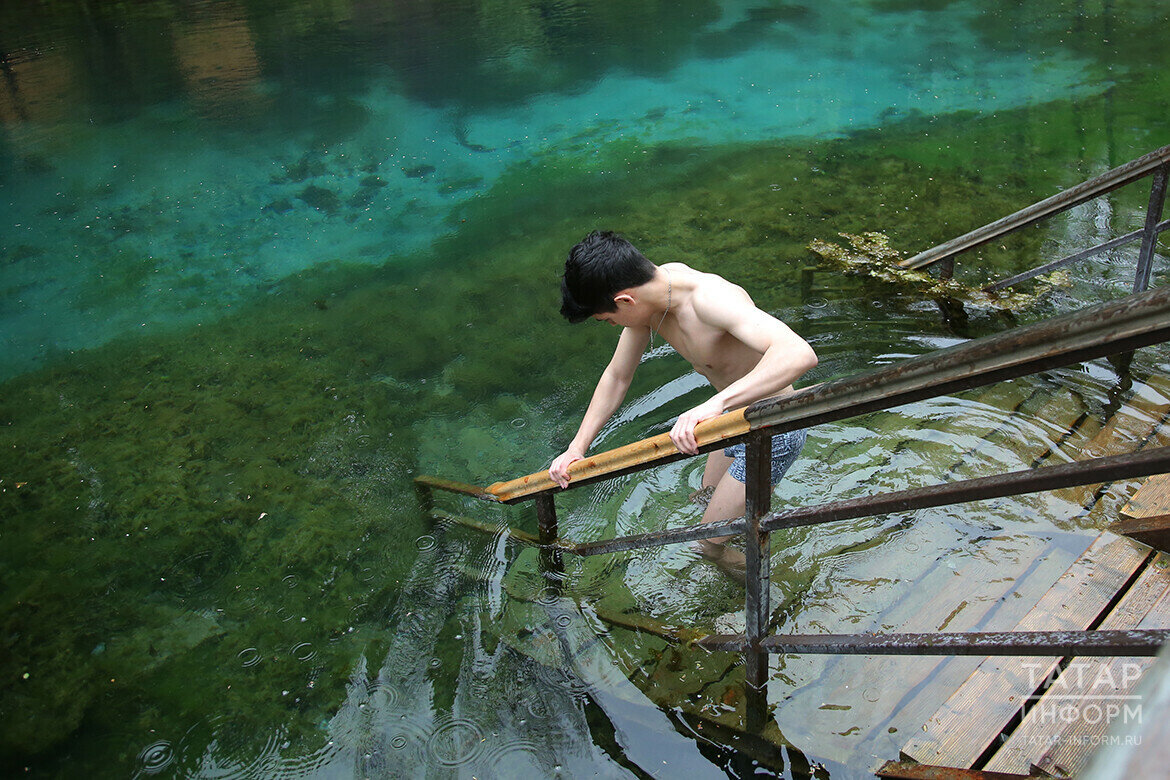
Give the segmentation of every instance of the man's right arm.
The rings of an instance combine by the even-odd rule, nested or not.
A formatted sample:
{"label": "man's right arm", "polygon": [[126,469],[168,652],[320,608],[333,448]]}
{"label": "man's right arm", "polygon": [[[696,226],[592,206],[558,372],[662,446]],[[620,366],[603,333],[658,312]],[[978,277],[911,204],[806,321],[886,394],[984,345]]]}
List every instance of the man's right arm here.
{"label": "man's right arm", "polygon": [[551,479],[563,489],[569,485],[568,467],[574,462],[583,459],[589,447],[607,421],[622,403],[649,339],[650,333],[648,329],[625,327],[623,330],[613,356],[598,382],[586,412],[576,434],[567,449],[552,462],[549,471]]}

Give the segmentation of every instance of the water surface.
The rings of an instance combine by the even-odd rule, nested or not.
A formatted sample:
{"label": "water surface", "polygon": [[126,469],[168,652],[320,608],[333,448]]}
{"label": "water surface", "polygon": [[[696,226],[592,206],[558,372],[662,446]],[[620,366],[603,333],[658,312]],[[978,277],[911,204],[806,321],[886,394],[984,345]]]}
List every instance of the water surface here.
{"label": "water surface", "polygon": [[[597,614],[639,616],[705,630],[733,630],[741,587],[678,547],[567,563],[563,593],[547,592],[531,548],[422,517],[410,481],[422,472],[483,484],[540,469],[569,439],[614,341],[609,329],[567,326],[556,314],[558,271],[568,247],[593,227],[620,229],[657,262],[679,260],[732,278],[817,347],[819,382],[1126,293],[1134,247],[1071,270],[1068,284],[1012,317],[977,309],[958,327],[915,293],[820,273],[802,290],[810,239],[881,229],[908,253],[921,250],[1167,143],[1165,52],[1147,30],[1165,14],[1147,4],[1002,10],[971,2],[687,3],[464,2],[453,3],[69,2],[0,10],[0,453],[4,767],[45,776],[632,776],[695,773],[865,776],[914,726],[895,715],[907,692],[872,684],[850,694],[841,681],[876,673],[851,661],[787,657],[773,661],[771,754],[718,729],[743,712],[735,657],[681,654],[655,636],[604,623]],[[1140,445],[1165,415],[1165,350],[1148,350],[1124,373],[1105,361],[820,428],[775,499],[781,507],[1077,458],[1118,409],[1117,437]],[[775,539],[773,605],[779,630],[850,631],[896,626],[945,571],[964,572],[972,586],[1017,575],[1038,556],[1057,570],[1117,509],[1132,485],[1041,497],[852,522]],[[685,462],[564,496],[561,532],[582,540],[694,522],[698,464]],[[1136,185],[964,261],[959,276],[977,283],[1141,225],[1147,185]],[[647,355],[625,406],[597,443],[609,448],[666,430],[672,417],[704,397],[700,381],[676,354],[659,349]],[[532,530],[527,512],[453,503],[447,510]]]}

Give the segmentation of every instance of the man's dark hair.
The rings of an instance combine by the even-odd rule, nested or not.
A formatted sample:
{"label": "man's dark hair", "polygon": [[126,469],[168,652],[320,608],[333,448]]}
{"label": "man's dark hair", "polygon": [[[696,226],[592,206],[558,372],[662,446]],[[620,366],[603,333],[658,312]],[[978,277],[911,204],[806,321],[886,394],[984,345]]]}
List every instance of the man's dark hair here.
{"label": "man's dark hair", "polygon": [[578,323],[598,313],[615,311],[617,307],[613,299],[619,291],[644,284],[653,278],[656,267],[629,242],[611,231],[594,231],[572,248],[567,259],[561,285],[562,295],[561,314],[572,323]]}

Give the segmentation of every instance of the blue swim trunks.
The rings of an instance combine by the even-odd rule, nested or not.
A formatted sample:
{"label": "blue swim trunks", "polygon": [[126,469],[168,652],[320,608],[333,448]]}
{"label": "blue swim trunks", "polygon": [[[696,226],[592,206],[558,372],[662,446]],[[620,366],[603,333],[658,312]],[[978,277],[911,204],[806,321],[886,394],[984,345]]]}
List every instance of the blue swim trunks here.
{"label": "blue swim trunks", "polygon": [[[799,455],[806,440],[806,431],[802,429],[772,436],[772,444],[771,477],[773,486],[777,485]],[[734,459],[729,469],[731,476],[742,483],[746,483],[746,445],[742,443],[723,449],[724,454]]]}

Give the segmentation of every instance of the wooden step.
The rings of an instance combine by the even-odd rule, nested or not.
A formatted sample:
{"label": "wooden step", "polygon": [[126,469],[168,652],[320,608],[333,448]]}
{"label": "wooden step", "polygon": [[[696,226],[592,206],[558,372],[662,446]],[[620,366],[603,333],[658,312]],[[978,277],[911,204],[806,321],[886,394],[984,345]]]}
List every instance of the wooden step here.
{"label": "wooden step", "polygon": [[[980,659],[931,656],[900,657],[882,656],[842,656],[813,684],[793,693],[781,717],[781,730],[797,743],[816,744],[818,756],[851,765],[868,763],[871,755],[892,755],[905,738],[897,733],[920,725],[975,668]],[[915,632],[987,630],[1014,626],[1068,566],[1074,555],[1036,537],[995,538],[986,540],[958,567],[940,566],[915,583],[915,588],[868,626],[851,626],[850,631]],[[918,708],[905,707],[913,701]]]}
{"label": "wooden step", "polygon": [[[1074,658],[1033,706],[1020,724],[984,768],[991,771],[1028,773],[1034,765],[1051,775],[1075,776],[1081,771],[1112,720],[1110,707],[1134,706],[1128,697],[1152,658]],[[1170,556],[1158,554],[1099,627],[1104,630],[1170,627]],[[1116,716],[1123,716],[1123,711],[1118,709]]]}
{"label": "wooden step", "polygon": [[[1170,431],[1165,430],[1165,422],[1170,416],[1170,382],[1160,377],[1152,377],[1138,387],[1141,392],[1135,392],[1124,407],[1110,419],[1091,440],[1072,451],[1075,461],[1137,451],[1148,439],[1159,445],[1165,444],[1170,436]],[[1056,491],[1056,495],[1082,507],[1090,507],[1102,484],[1092,484]]]}
{"label": "wooden step", "polygon": [[[1058,441],[1072,437],[1076,425],[1081,422],[1087,410],[1081,398],[1063,389],[1041,384],[1028,383],[1032,394],[1020,404],[980,441],[978,446],[963,454],[947,472],[948,481],[986,476],[988,469],[987,456],[995,457],[994,463],[1003,463],[1003,470],[1011,471],[1019,468],[1010,461],[1015,460],[1027,467],[1044,459],[1050,454]],[[990,453],[981,458],[970,457],[978,453]]]}
{"label": "wooden step", "polygon": [[[806,454],[840,475],[834,482],[836,495],[851,495],[861,491],[872,492],[875,480],[880,487],[884,476],[896,474],[904,481],[926,483],[938,481],[940,473],[956,459],[952,414],[944,406],[950,399],[931,399],[897,409],[878,412],[835,423],[841,435],[838,441],[821,444],[818,451],[813,451],[814,444],[806,445]],[[977,440],[976,449],[980,447],[986,436],[1000,427],[1003,416],[1016,413],[1035,393],[1017,382],[967,392],[958,397],[965,404],[981,404],[1000,411],[988,413],[980,426],[969,425],[963,433]],[[913,436],[907,437],[907,430],[914,430]]]}
{"label": "wooden step", "polygon": [[[884,756],[896,755],[907,735],[914,734],[928,718],[942,706],[953,692],[971,676],[983,659],[979,657],[944,657],[922,682],[907,690],[901,700],[891,705],[889,716],[875,727],[868,754]],[[1016,584],[1003,600],[970,630],[983,631],[1012,630],[1046,593],[1077,556],[1061,545],[1050,548]]]}
{"label": "wooden step", "polygon": [[1121,511],[1121,519],[1110,527],[1113,532],[1131,537],[1162,551],[1170,551],[1170,474],[1160,474],[1148,478],[1141,486],[1129,502]]}
{"label": "wooden step", "polygon": [[[1057,665],[1061,658],[1020,658],[999,657],[985,659],[963,684],[923,726],[923,734],[912,739],[902,750],[903,756],[925,764],[969,768],[979,759],[1036,690],[1035,681],[1043,681]],[[1090,627],[1149,556],[1150,548],[1130,539],[1103,531],[1017,626],[1015,630],[1083,630]]]}
{"label": "wooden step", "polygon": [[1160,520],[1170,520],[1170,474],[1160,474],[1148,478],[1126,506],[1121,511],[1123,518],[1129,519]]}

